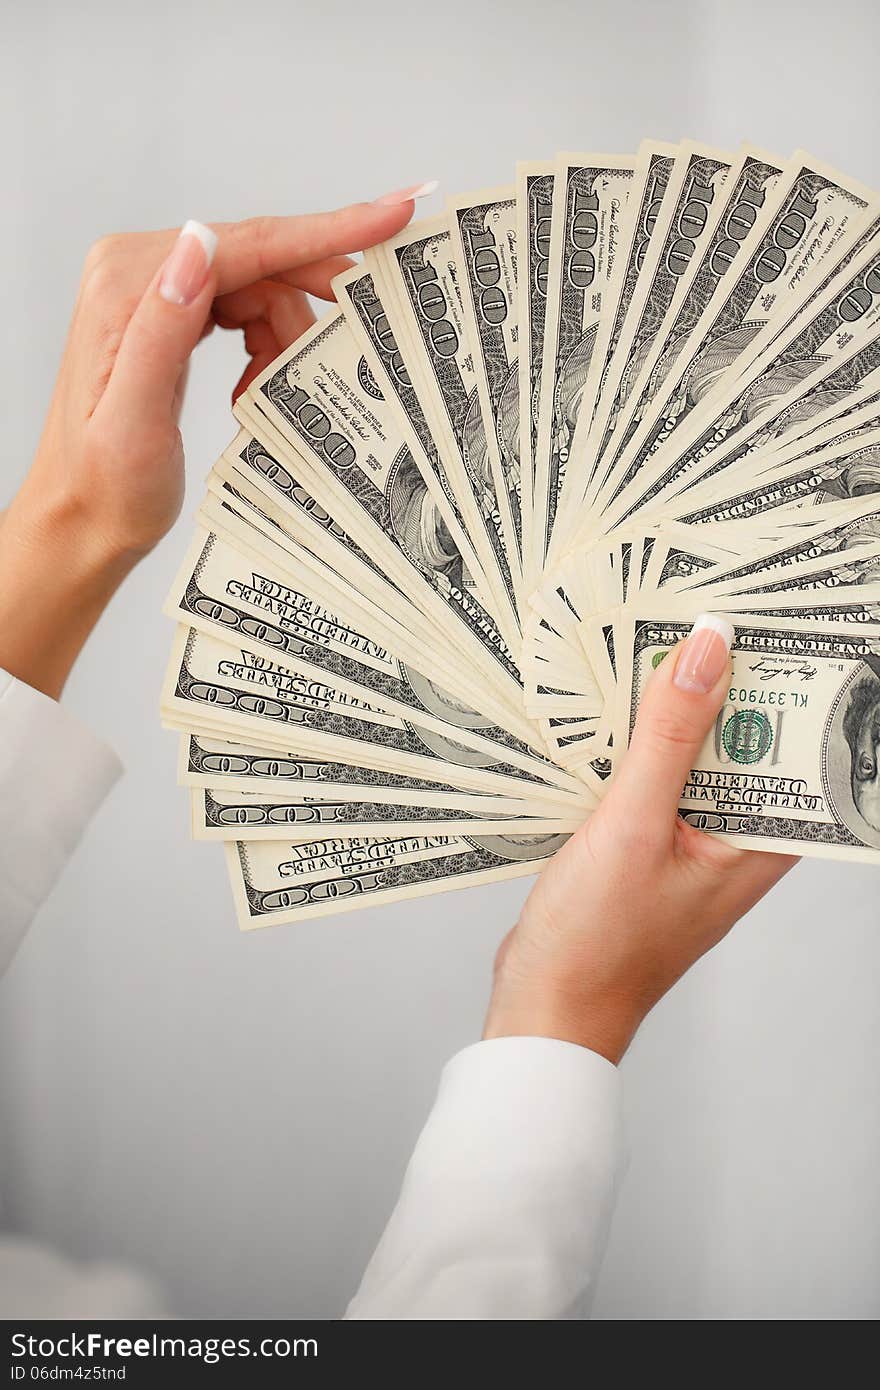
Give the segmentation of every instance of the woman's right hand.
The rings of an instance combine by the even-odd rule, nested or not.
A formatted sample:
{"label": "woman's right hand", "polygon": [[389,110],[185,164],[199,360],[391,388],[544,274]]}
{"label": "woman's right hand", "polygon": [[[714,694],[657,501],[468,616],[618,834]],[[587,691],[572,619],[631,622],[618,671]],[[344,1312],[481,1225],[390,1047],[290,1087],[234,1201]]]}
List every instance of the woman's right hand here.
{"label": "woman's right hand", "polygon": [[333,212],[293,217],[266,217],[210,227],[188,222],[183,229],[110,236],[95,244],[87,258],[66,346],[39,448],[30,470],[0,524],[0,667],[56,698],[78,652],[113,592],[138,559],[150,550],[176,520],[183,499],[183,450],[177,423],[191,352],[214,324],[243,331],[250,362],[235,391],[239,392],[315,320],[306,295],[332,299],[331,279],[351,264],[347,253],[369,247],[397,233],[411,218],[415,199],[433,186],[421,185]]}

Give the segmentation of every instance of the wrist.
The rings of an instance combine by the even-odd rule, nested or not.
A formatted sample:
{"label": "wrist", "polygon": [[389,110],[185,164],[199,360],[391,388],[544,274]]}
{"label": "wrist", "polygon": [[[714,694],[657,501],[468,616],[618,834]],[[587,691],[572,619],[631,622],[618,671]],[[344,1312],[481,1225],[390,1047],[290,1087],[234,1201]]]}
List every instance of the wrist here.
{"label": "wrist", "polygon": [[601,980],[599,971],[591,971],[589,964],[579,957],[571,963],[571,969],[522,969],[521,963],[511,959],[511,952],[505,950],[496,972],[483,1031],[483,1039],[511,1036],[546,1037],[579,1045],[597,1053],[616,1065],[621,1059],[653,1002],[639,997],[638,993]]}
{"label": "wrist", "polygon": [[31,496],[26,484],[7,510],[0,527],[0,666],[22,680],[56,699],[81,648],[116,589],[135,563],[136,557],[125,553],[94,526],[85,507],[74,497]]}
{"label": "wrist", "polygon": [[514,1002],[492,995],[483,1032],[484,1040],[512,1036],[544,1037],[579,1045],[602,1056],[615,1065],[620,1062],[641,1022],[641,1017],[627,1010],[601,1005],[588,1005],[572,1009],[561,1007],[558,1000],[535,997]]}

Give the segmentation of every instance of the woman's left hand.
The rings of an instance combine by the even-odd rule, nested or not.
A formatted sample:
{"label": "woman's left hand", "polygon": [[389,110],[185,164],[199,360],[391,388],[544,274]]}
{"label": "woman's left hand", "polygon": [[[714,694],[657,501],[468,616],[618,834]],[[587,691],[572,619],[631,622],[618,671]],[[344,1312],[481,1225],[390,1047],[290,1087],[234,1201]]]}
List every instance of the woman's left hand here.
{"label": "woman's left hand", "polygon": [[728,694],[731,669],[728,653],[734,629],[725,620],[702,614],[689,637],[670,653],[648,680],[629,750],[623,754],[614,782],[597,811],[546,866],[525,903],[521,916],[499,951],[484,1037],[524,1034],[578,1043],[617,1064],[648,1011],[704,953],[712,948],[797,861],[793,856],[736,848],[682,820],[677,813],[687,776]]}
{"label": "woman's left hand", "polygon": [[183,451],[178,422],[190,354],[213,325],[243,329],[250,362],[235,390],[237,394],[314,321],[307,294],[332,300],[331,279],[351,264],[346,255],[389,238],[409,222],[419,187],[370,203],[300,217],[268,217],[210,227],[188,222],[182,230],[111,236],[96,243],[87,256],[65,351],[41,442],[30,471],[0,523],[0,666],[56,698],[84,641],[119,582],[170,528],[180,511],[184,489]]}

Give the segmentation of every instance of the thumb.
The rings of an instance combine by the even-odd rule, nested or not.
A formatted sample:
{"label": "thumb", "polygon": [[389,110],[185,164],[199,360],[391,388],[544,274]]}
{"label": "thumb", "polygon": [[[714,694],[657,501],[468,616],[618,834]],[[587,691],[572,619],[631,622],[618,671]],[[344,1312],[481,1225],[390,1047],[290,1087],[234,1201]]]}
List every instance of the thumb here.
{"label": "thumb", "polygon": [[725,699],[730,677],[730,649],[734,635],[733,625],[724,618],[704,613],[697,618],[689,636],[663,660],[647,684],[629,748],[622,761],[611,792],[619,808],[625,802],[628,813],[672,828],[687,775]]}
{"label": "thumb", "polygon": [[143,294],[125,329],[99,410],[106,410],[115,430],[152,432],[158,420],[164,423],[174,419],[179,400],[179,386],[184,369],[205,328],[215,288],[211,267],[217,245],[217,234],[199,222],[189,221],[184,225],[167,258]]}

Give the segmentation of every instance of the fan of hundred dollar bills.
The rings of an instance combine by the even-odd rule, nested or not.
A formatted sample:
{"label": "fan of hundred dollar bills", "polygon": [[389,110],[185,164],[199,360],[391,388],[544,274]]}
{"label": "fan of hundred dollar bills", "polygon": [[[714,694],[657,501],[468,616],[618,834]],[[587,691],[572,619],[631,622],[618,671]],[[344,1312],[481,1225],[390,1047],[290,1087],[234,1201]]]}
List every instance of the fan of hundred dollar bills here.
{"label": "fan of hundred dollar bills", "polygon": [[212,470],[195,537],[167,604],[178,626],[162,702],[165,723],[181,732],[180,780],[191,789],[194,836],[223,841],[241,926],[274,925],[535,872],[598,803],[626,746],[647,675],[702,611],[726,615],[736,628],[730,694],[682,795],[681,816],[739,845],[857,860],[880,858],[880,196],[800,152],[785,162],[748,146],[737,153],[647,141],[634,156],[571,155],[517,167],[515,184],[452,200],[445,214],[410,226],[335,281],[338,305],[256,379],[234,408],[241,431]]}

